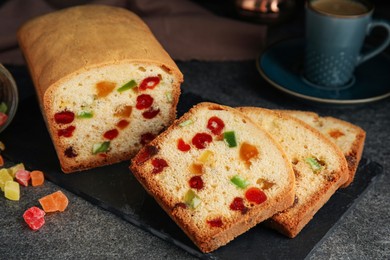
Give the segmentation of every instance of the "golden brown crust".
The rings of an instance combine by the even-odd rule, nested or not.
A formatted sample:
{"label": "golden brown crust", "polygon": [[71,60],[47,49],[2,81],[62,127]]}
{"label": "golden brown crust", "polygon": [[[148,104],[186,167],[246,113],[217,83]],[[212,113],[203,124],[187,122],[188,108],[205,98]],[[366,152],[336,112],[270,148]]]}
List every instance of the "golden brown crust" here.
{"label": "golden brown crust", "polygon": [[60,161],[62,170],[66,173],[82,170],[126,160],[135,155],[137,151],[133,150],[105,158],[92,158],[87,162],[76,165],[64,155],[64,147],[60,148],[61,142],[57,134],[53,116],[53,101],[57,88],[70,79],[85,72],[98,69],[107,66],[121,64],[142,64],[158,66],[173,75],[174,79],[172,91],[171,112],[166,126],[170,125],[176,117],[176,108],[180,93],[180,85],[183,80],[183,76],[174,62],[155,38],[147,26],[139,17],[125,9],[101,5],[84,5],[61,10],[38,17],[25,23],[18,31],[18,40],[27,62],[34,84],[40,105],[45,121],[54,144]]}
{"label": "golden brown crust", "polygon": [[200,229],[193,225],[189,220],[192,218],[191,213],[187,208],[183,208],[177,205],[177,201],[173,200],[171,196],[165,194],[161,189],[161,183],[150,176],[150,173],[145,172],[144,164],[148,163],[141,160],[147,149],[155,156],[163,145],[169,140],[171,132],[179,127],[179,124],[189,119],[199,110],[205,108],[211,110],[224,110],[230,112],[232,117],[245,121],[255,127],[259,132],[263,133],[272,140],[270,136],[255,125],[251,119],[247,117],[235,109],[212,103],[200,103],[193,108],[179,119],[174,122],[169,128],[150,143],[148,147],[144,147],[133,159],[130,167],[134,175],[167,213],[183,230],[194,243],[199,247],[202,252],[210,252],[227,243],[239,235],[245,232],[258,223],[270,217],[275,213],[285,209],[293,204],[295,192],[294,175],[291,166],[288,161],[280,146],[273,142],[284,159],[289,170],[288,181],[288,185],[284,186],[277,196],[270,198],[263,203],[251,209],[245,214],[238,212],[234,212],[234,220],[228,223],[226,228]]}

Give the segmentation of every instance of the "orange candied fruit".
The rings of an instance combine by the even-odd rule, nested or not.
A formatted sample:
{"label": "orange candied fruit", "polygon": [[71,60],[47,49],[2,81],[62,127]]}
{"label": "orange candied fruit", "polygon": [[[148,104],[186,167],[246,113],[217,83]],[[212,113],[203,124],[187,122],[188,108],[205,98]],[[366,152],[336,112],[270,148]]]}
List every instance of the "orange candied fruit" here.
{"label": "orange candied fruit", "polygon": [[39,202],[45,212],[52,212],[59,211],[63,212],[67,207],[69,202],[68,203],[68,199],[65,194],[60,191],[58,191],[53,193],[39,199]]}
{"label": "orange candied fruit", "polygon": [[34,170],[35,171],[31,171],[30,174],[32,185],[33,186],[38,186],[43,184],[44,182],[44,175],[42,171]]}

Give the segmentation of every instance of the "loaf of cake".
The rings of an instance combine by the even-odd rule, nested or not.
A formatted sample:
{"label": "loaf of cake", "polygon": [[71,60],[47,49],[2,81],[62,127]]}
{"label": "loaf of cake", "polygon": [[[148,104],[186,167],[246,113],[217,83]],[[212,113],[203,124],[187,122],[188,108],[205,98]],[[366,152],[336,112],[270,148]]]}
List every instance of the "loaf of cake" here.
{"label": "loaf of cake", "polygon": [[324,136],[320,132],[299,120],[282,113],[265,109],[252,107],[243,107],[238,109],[257,123],[274,137],[274,139],[280,143],[293,166],[295,175],[296,195],[294,206],[274,215],[271,219],[266,222],[267,225],[292,238],[296,236],[313,217],[318,210],[322,207],[341,185],[347,181],[349,173],[348,172],[347,163],[343,154],[337,146]]}
{"label": "loaf of cake", "polygon": [[62,168],[65,173],[82,170],[130,159],[146,144],[173,122],[176,116],[176,108],[180,92],[180,87],[183,77],[177,66],[155,38],[144,22],[133,13],[121,8],[98,5],[85,5],[65,9],[44,15],[29,21],[18,30],[18,40],[34,83],[40,106]]}
{"label": "loaf of cake", "polygon": [[199,103],[179,119],[170,127],[142,149],[132,160],[131,169],[134,175],[167,213],[182,229],[203,252],[210,252],[224,245],[260,222],[289,207],[293,204],[295,191],[294,178],[292,167],[280,146],[264,131],[239,111],[232,108],[211,103]]}
{"label": "loaf of cake", "polygon": [[283,113],[287,113],[292,116],[301,120],[320,131],[320,132],[326,136],[339,147],[344,154],[348,164],[349,173],[349,177],[346,183],[342,185],[343,188],[349,186],[353,180],[362,155],[366,134],[364,130],[358,126],[342,120],[332,117],[321,117],[317,114],[313,112],[290,110],[282,110]]}

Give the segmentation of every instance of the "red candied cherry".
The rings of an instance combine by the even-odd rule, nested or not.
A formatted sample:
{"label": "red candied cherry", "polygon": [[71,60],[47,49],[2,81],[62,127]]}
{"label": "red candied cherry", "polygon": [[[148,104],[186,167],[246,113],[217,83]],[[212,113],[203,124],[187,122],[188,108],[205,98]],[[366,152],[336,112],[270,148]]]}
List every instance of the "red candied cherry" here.
{"label": "red candied cherry", "polygon": [[104,133],[104,138],[111,140],[115,139],[118,135],[119,133],[117,129],[113,129],[111,130],[110,130]]}
{"label": "red candied cherry", "polygon": [[230,209],[236,211],[241,211],[242,214],[245,214],[248,210],[248,209],[244,204],[244,199],[239,197],[236,197],[230,205]]}
{"label": "red candied cherry", "polygon": [[260,204],[266,201],[267,200],[267,196],[266,195],[263,191],[258,188],[254,187],[251,187],[245,192],[245,196],[248,201],[256,204]]}
{"label": "red candied cherry", "polygon": [[156,111],[154,108],[150,108],[150,109],[142,113],[143,117],[147,119],[151,119],[155,117],[160,111],[160,109],[156,109]]}
{"label": "red candied cherry", "polygon": [[180,138],[177,143],[177,148],[181,151],[186,152],[190,150],[191,148],[191,146],[189,144],[185,143],[183,139],[181,138]]}
{"label": "red candied cherry", "polygon": [[149,78],[145,78],[141,83],[139,87],[139,90],[142,91],[148,89],[152,89],[159,84],[160,80],[160,78],[158,77],[147,77]]}
{"label": "red candied cherry", "polygon": [[146,94],[142,94],[138,96],[136,100],[136,108],[140,110],[145,109],[146,109],[152,106],[154,100],[150,95]]}
{"label": "red candied cherry", "polygon": [[212,140],[212,136],[206,133],[198,133],[193,137],[192,142],[192,143],[196,148],[201,149],[203,149],[207,147],[207,144],[211,142]]}
{"label": "red candied cherry", "polygon": [[216,219],[207,220],[207,223],[212,227],[220,227],[224,224],[223,223],[221,218],[214,218]]}
{"label": "red candied cherry", "polygon": [[223,129],[225,125],[223,121],[219,118],[215,116],[213,116],[208,120],[207,127],[212,133],[216,135],[220,135],[221,134]]}
{"label": "red candied cherry", "polygon": [[122,119],[124,120],[120,120],[116,125],[118,128],[122,129],[126,128],[129,124],[130,122],[126,120]]}
{"label": "red candied cherry", "polygon": [[75,117],[74,113],[70,111],[60,111],[62,112],[58,112],[54,115],[54,119],[57,124],[67,124],[72,123]]}
{"label": "red candied cherry", "polygon": [[147,145],[140,151],[136,158],[136,164],[139,165],[140,165],[150,159],[150,158],[158,153],[158,148],[154,146],[148,145]]}
{"label": "red candied cherry", "polygon": [[203,188],[204,184],[202,179],[201,176],[193,176],[189,181],[189,186],[194,189],[199,190]]}
{"label": "red candied cherry", "polygon": [[154,158],[156,159],[153,159],[151,163],[152,163],[153,167],[152,173],[155,174],[161,173],[165,167],[168,167],[168,163],[163,159],[159,158]]}
{"label": "red candied cherry", "polygon": [[61,136],[66,137],[70,137],[72,136],[74,131],[76,127],[74,126],[71,126],[67,127],[68,128],[58,130],[58,134],[59,138]]}
{"label": "red candied cherry", "polygon": [[141,135],[141,139],[140,143],[143,145],[145,145],[152,141],[156,136],[154,134],[150,133],[146,133]]}

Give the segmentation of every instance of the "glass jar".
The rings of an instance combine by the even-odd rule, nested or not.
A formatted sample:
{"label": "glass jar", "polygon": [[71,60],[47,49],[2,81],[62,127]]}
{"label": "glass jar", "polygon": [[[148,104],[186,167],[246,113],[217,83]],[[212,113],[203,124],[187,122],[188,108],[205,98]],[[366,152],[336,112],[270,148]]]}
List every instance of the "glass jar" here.
{"label": "glass jar", "polygon": [[14,79],[8,70],[0,63],[0,134],[8,126],[14,117],[18,106],[18,93],[17,86]]}

